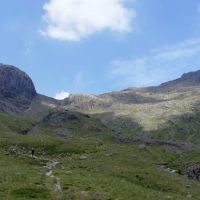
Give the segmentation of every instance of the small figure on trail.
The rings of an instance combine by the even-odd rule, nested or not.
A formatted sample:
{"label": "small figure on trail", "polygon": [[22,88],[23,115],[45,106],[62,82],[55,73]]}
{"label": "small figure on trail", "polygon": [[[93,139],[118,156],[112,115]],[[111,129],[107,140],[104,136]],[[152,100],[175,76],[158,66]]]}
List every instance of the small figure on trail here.
{"label": "small figure on trail", "polygon": [[32,147],[31,154],[33,158],[35,154],[35,149],[33,148]]}

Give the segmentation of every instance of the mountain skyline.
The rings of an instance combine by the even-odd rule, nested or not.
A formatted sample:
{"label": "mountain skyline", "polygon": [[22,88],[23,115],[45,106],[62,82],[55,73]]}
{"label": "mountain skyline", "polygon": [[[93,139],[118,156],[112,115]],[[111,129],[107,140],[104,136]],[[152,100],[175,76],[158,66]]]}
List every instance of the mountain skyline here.
{"label": "mountain skyline", "polygon": [[[61,100],[68,101],[68,99],[81,96],[88,98],[104,97],[110,95],[115,98],[114,96],[127,91],[134,92],[140,91],[147,92],[172,92],[178,90],[182,90],[180,89],[186,90],[191,87],[198,87],[200,84],[200,70],[188,72],[183,74],[179,77],[177,79],[169,80],[158,85],[153,85],[145,87],[134,87],[124,88],[123,90],[115,91],[107,91],[104,93],[97,95],[86,93],[77,93],[71,94],[64,91],[57,93],[55,97],[45,96],[44,94],[40,93],[36,90],[35,85],[30,76],[26,72],[21,70],[17,67],[12,65],[7,65],[0,63],[0,80],[1,78],[0,97],[6,98],[4,100],[9,101],[16,98],[16,102],[21,104],[25,106],[25,105],[30,103],[37,95],[42,96],[44,98],[51,99],[51,101]],[[131,102],[135,100],[135,93],[130,99]],[[140,96],[138,100],[143,102],[142,96]],[[128,102],[128,96],[126,100],[122,96],[123,101]],[[64,101],[57,101],[58,105],[59,103]],[[25,102],[22,101],[25,96]]]}
{"label": "mountain skyline", "polygon": [[[76,9],[74,9],[73,0],[69,0],[30,2],[23,0],[21,2],[8,0],[1,3],[3,9],[0,15],[0,24],[2,28],[0,42],[3,47],[0,51],[0,62],[14,65],[25,71],[32,77],[38,92],[53,97],[60,96],[64,97],[69,93],[81,93],[100,94],[111,91],[124,89],[130,87],[139,87],[156,85],[179,77],[184,73],[191,71],[197,71],[200,67],[200,60],[198,56],[200,51],[199,22],[200,15],[199,10],[200,0],[184,1],[179,0],[163,2],[156,0],[149,2],[142,0],[109,1],[109,6],[103,1],[96,0],[94,1],[78,1]],[[91,8],[99,8],[97,12],[87,12]],[[51,27],[58,31],[57,35],[51,33]],[[102,10],[105,10],[104,18],[101,17]],[[73,33],[73,37],[69,38],[69,33]],[[59,13],[56,18],[52,13]],[[56,24],[55,28],[52,24]]]}

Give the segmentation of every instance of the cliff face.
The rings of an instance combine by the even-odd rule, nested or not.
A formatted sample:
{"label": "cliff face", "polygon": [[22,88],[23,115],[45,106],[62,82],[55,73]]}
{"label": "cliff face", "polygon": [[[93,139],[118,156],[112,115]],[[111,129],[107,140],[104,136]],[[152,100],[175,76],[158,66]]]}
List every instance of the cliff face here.
{"label": "cliff face", "polygon": [[7,104],[10,103],[15,106],[19,108],[23,107],[27,107],[31,102],[31,101],[37,94],[33,83],[29,76],[24,72],[13,66],[0,64],[0,100],[2,101],[6,101]]}

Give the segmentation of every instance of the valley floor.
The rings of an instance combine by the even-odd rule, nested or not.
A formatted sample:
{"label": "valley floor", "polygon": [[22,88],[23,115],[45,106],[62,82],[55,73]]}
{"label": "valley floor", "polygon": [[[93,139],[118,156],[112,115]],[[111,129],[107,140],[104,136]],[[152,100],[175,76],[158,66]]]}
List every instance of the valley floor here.
{"label": "valley floor", "polygon": [[[114,200],[163,200],[167,199],[178,200],[185,200],[189,199],[196,200],[200,199],[199,193],[200,189],[200,182],[189,179],[185,176],[180,174],[184,172],[190,163],[200,163],[200,152],[197,150],[188,150],[165,146],[159,146],[155,147],[138,144],[117,144],[110,141],[106,141],[101,143],[85,141],[67,141],[56,139],[38,139],[28,138],[24,139],[25,135],[11,140],[7,138],[2,139],[0,143],[0,199],[7,200],[29,200],[33,199],[42,200],[48,199],[53,200]],[[32,145],[36,150],[36,157],[32,158],[29,154]]]}

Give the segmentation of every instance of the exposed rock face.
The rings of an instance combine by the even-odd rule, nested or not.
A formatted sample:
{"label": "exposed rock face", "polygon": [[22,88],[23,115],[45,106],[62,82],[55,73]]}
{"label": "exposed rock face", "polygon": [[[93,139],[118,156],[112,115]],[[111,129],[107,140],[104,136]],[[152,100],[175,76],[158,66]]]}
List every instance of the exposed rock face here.
{"label": "exposed rock face", "polygon": [[[51,127],[60,127],[64,126],[65,123],[67,123],[75,121],[79,121],[81,116],[80,114],[67,111],[53,111],[55,112],[50,112],[43,120],[43,122],[47,125]],[[83,116],[85,116],[84,114]]]}
{"label": "exposed rock face", "polygon": [[157,100],[153,98],[142,96],[142,95],[137,93],[136,90],[132,89],[128,89],[126,90],[125,90],[117,92],[113,92],[101,95],[99,96],[103,99],[108,99],[111,101],[109,102],[128,104],[136,104],[134,103],[141,104],[146,103],[157,102]]}
{"label": "exposed rock face", "polygon": [[59,129],[60,133],[61,133],[63,129],[65,133],[73,133],[83,131],[92,131],[97,133],[101,133],[104,131],[108,131],[107,127],[98,119],[86,114],[80,113],[74,111],[64,110],[56,110],[51,112],[46,116],[44,117],[41,123],[45,124],[48,127],[55,131]]}
{"label": "exposed rock face", "polygon": [[111,103],[109,99],[103,99],[98,97],[98,96],[82,94],[78,94],[74,95],[70,95],[70,97],[62,101],[62,105],[66,107],[68,109],[73,108],[71,109],[75,109],[79,111],[90,110],[101,107],[106,108],[110,106],[111,106],[112,102]]}
{"label": "exposed rock face", "polygon": [[0,100],[2,101],[6,101],[6,103],[10,103],[15,106],[19,108],[27,107],[30,103],[31,101],[36,95],[37,94],[33,83],[29,76],[24,72],[13,66],[0,64]]}

